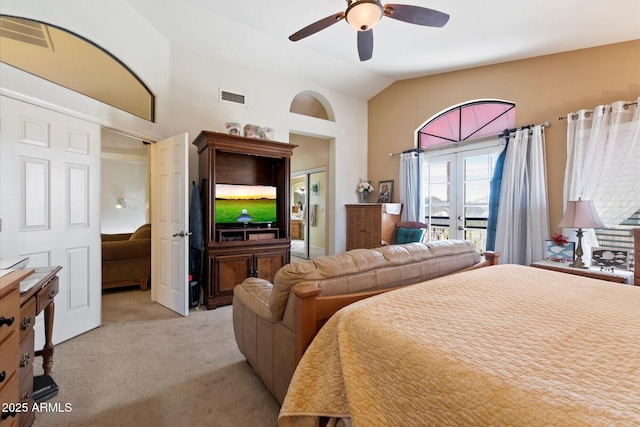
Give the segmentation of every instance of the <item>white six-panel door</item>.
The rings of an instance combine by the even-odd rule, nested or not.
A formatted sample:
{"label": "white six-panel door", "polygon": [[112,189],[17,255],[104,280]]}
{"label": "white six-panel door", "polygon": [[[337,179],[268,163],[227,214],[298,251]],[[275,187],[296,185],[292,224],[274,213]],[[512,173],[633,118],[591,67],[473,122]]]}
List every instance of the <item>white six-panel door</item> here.
{"label": "white six-panel door", "polygon": [[[100,173],[100,126],[0,95],[0,217],[2,221],[0,235],[0,258],[30,256],[28,267],[61,265],[59,294],[55,297],[54,343],[58,343],[99,326],[101,321]],[[36,349],[42,348],[44,341],[44,330],[41,315],[36,322]]]}
{"label": "white six-panel door", "polygon": [[151,192],[152,250],[152,297],[159,303],[184,316],[188,316],[188,282],[187,277],[189,245],[188,214],[188,135],[186,133],[157,142],[151,146]]}

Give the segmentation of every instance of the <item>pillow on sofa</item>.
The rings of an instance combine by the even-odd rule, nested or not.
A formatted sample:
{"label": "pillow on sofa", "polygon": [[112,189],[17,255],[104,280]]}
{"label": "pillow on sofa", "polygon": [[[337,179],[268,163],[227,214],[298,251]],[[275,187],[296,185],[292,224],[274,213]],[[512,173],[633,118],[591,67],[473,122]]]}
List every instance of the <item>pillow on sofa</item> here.
{"label": "pillow on sofa", "polygon": [[396,233],[395,244],[400,244],[418,242],[422,241],[425,233],[425,229],[411,229],[402,227],[396,228]]}
{"label": "pillow on sofa", "polygon": [[152,238],[151,237],[151,224],[144,224],[134,231],[129,240],[148,239]]}

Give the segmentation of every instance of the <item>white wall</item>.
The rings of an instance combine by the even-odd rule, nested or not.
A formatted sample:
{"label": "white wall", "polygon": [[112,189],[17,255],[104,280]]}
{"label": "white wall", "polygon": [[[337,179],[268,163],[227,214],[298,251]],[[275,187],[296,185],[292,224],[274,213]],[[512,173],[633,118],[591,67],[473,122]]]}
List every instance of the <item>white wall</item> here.
{"label": "white wall", "polygon": [[[148,163],[146,157],[139,160],[123,160],[116,156],[107,159],[103,156],[101,163],[101,233],[105,234],[124,233],[131,233],[140,226],[148,222]],[[116,208],[116,200],[121,197],[125,202],[125,206],[121,208]]]}
{"label": "white wall", "polygon": [[[80,0],[60,0],[53,2],[30,0],[3,0],[1,13],[41,20],[79,34],[96,43],[120,59],[140,77],[157,97],[157,124],[152,124],[4,65],[0,63],[0,93],[73,114],[98,123],[150,139],[160,139],[187,131],[192,141],[201,130],[224,131],[224,122],[261,124],[275,129],[275,139],[286,143],[290,132],[325,137],[332,140],[328,183],[329,241],[327,245],[329,253],[345,251],[346,212],[343,205],[356,202],[355,188],[359,177],[367,176],[367,101],[297,81],[240,66],[179,47],[172,46],[123,0],[112,0],[108,2],[88,2]],[[289,113],[289,105],[296,94],[306,90],[317,92],[327,99],[335,113],[336,123]],[[247,95],[247,108],[217,101],[219,87]],[[190,154],[190,180],[197,180],[197,154],[194,146]]]}

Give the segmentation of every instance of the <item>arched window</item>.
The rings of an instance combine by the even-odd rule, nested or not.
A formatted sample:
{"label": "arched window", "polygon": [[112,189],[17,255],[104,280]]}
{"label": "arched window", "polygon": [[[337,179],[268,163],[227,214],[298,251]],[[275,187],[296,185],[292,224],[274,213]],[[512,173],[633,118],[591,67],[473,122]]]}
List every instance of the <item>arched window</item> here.
{"label": "arched window", "polygon": [[515,128],[515,103],[494,99],[482,99],[468,102],[451,107],[435,115],[426,121],[418,130],[418,148],[426,149],[459,142],[467,141],[491,135],[496,135],[506,129]]}
{"label": "arched window", "polygon": [[32,20],[0,15],[0,35],[2,47],[0,51],[0,61],[27,72],[149,121],[154,121],[155,98],[143,82],[125,65],[109,53],[88,40],[61,28]]}

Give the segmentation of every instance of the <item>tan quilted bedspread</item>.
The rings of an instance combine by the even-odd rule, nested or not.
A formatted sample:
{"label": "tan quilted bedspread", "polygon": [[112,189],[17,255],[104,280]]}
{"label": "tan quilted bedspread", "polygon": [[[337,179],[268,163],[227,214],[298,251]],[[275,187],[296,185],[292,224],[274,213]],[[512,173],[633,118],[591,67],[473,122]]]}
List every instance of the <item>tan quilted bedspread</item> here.
{"label": "tan quilted bedspread", "polygon": [[334,315],[317,335],[298,366],[281,410],[279,421],[281,426],[317,425],[317,415],[348,419],[355,426],[640,426],[640,287],[613,283],[516,265],[499,265],[436,279],[352,304]]}

